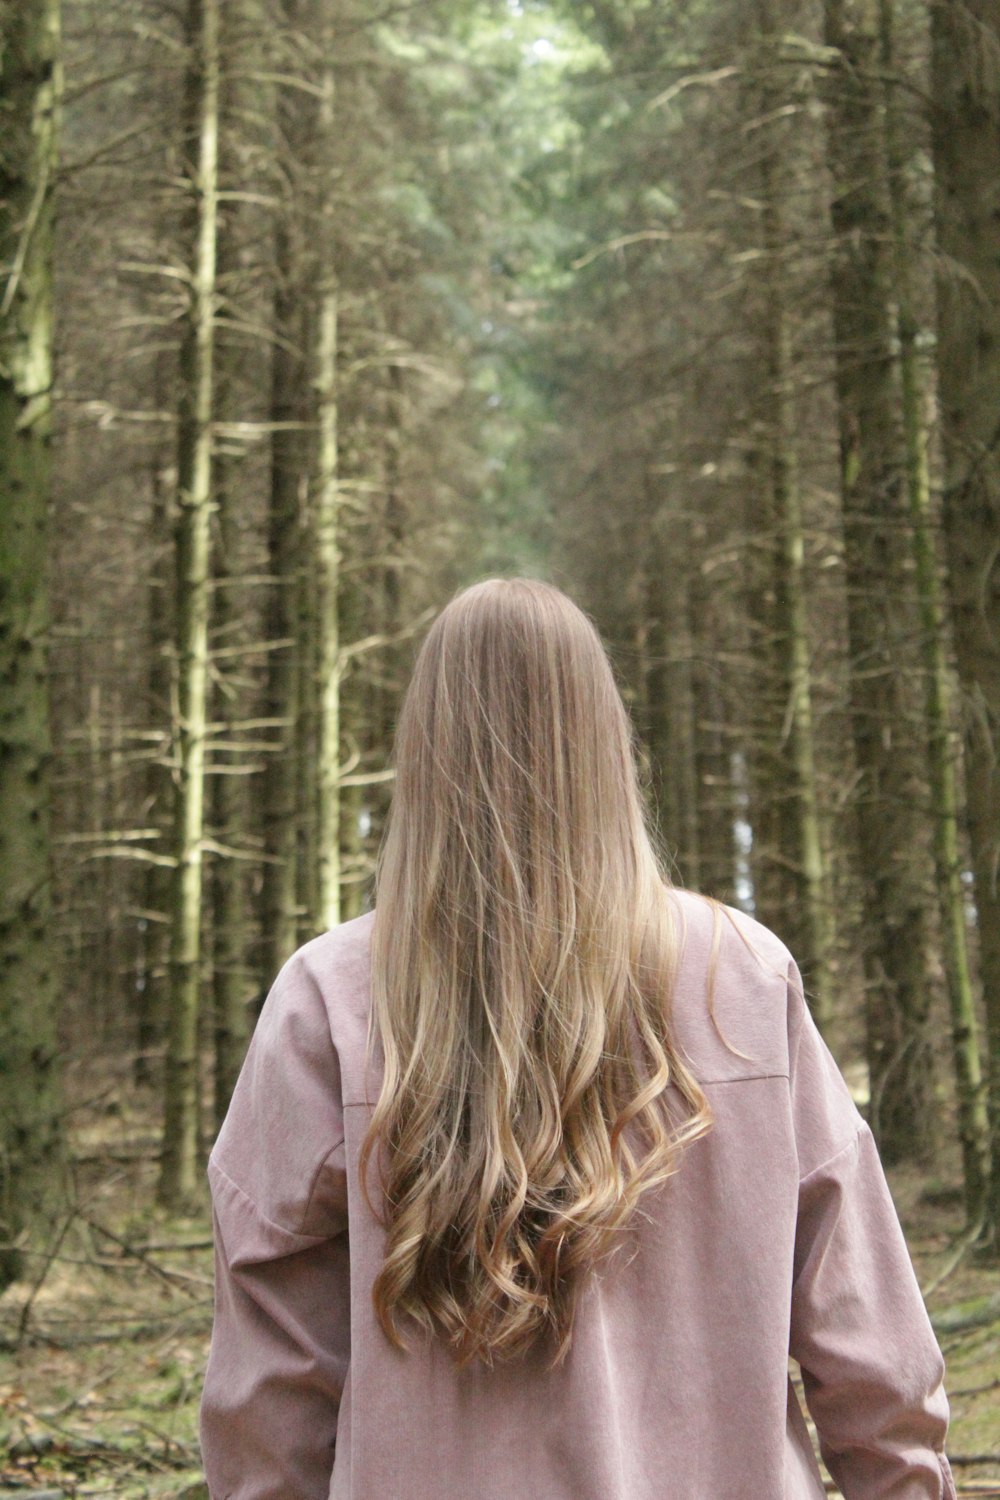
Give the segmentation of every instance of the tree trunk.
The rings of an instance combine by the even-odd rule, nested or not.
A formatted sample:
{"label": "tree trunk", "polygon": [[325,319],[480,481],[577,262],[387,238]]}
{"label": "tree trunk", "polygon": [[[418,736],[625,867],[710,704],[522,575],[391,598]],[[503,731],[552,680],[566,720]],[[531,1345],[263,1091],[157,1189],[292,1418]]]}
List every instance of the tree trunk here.
{"label": "tree trunk", "polygon": [[191,289],[181,354],[178,424],[178,517],[176,533],[179,719],[177,783],[173,840],[176,865],[172,890],[169,1019],[163,1152],[159,1196],[164,1206],[177,1210],[195,1201],[200,1183],[198,1030],[207,683],[207,643],[210,597],[210,538],[219,99],[219,0],[190,0],[186,27],[190,58],[186,82],[185,137],[192,158],[189,169],[194,200]]}
{"label": "tree trunk", "polygon": [[[51,754],[47,663],[49,620],[47,569],[51,467],[53,191],[57,174],[60,71],[60,13],[58,0],[23,0],[0,15],[0,97],[4,119],[0,169],[0,339],[0,645],[0,866],[3,870],[0,933],[0,1244],[11,1246],[25,1233],[43,1229],[60,1188],[61,1148],[56,1075],[58,978],[52,969],[50,807]],[[19,1273],[21,1257],[14,1248],[0,1250],[0,1290]]]}
{"label": "tree trunk", "polygon": [[650,540],[646,548],[649,561],[645,578],[645,618],[637,634],[641,679],[641,738],[647,759],[652,815],[661,848],[672,857],[676,854],[678,813],[673,804],[672,785],[668,773],[671,752],[672,708],[669,696],[668,635],[664,618],[664,603],[659,551]]}
{"label": "tree trunk", "polygon": [[934,539],[924,384],[918,349],[917,295],[910,243],[911,216],[906,186],[908,164],[898,117],[898,97],[893,81],[893,0],[880,0],[880,59],[886,83],[884,99],[887,162],[892,220],[893,262],[908,501],[912,530],[920,615],[934,859],[942,938],[942,955],[949,999],[967,1217],[972,1224],[984,1216],[990,1147],[985,1090],[980,1057],[975,997],[968,952],[965,894],[961,882],[959,812],[951,675],[947,655],[947,632]]}
{"label": "tree trunk", "polygon": [[[154,859],[145,867],[135,977],[136,1054],[133,1077],[139,1086],[153,1083],[152,1057],[163,1041],[166,1008],[164,994],[169,936],[168,917],[172,877],[163,852],[170,834],[165,820],[171,790],[162,752],[148,760],[144,774],[143,823],[163,832],[153,845]],[[167,649],[172,633],[169,569],[166,560],[170,546],[168,515],[168,445],[157,442],[150,466],[151,509],[149,531],[154,560],[149,581],[146,660],[147,666],[145,718],[150,734],[161,733],[166,741],[171,715],[171,668]],[[167,406],[162,356],[156,364],[155,405],[158,410]]]}
{"label": "tree trunk", "polygon": [[[787,938],[795,946],[813,1014],[821,1030],[828,1033],[832,998],[830,962],[833,949],[832,906],[821,825],[813,726],[811,650],[806,602],[805,549],[796,432],[793,353],[785,289],[786,271],[780,259],[787,240],[779,163],[791,147],[772,87],[765,84],[761,105],[766,131],[760,166],[764,260],[764,360],[767,376],[765,429],[767,438],[770,503],[774,533],[774,629],[779,681],[781,719],[772,726],[789,789],[782,799],[782,849],[790,880]],[[769,43],[775,35],[769,4],[761,4],[761,18]],[[771,59],[765,55],[761,62],[766,80]]]}
{"label": "tree trunk", "polygon": [[[296,637],[295,593],[298,569],[301,565],[299,517],[300,494],[308,480],[302,433],[296,425],[304,423],[301,298],[303,294],[293,227],[279,221],[276,236],[275,342],[272,358],[271,419],[275,426],[272,438],[268,520],[268,547],[271,581],[265,608],[265,633],[269,643],[264,715],[274,723],[275,748],[268,753],[264,771],[263,808],[264,867],[262,905],[263,937],[259,991],[265,995],[275,975],[294,949],[298,933],[296,893],[296,784],[295,729],[298,712],[297,656],[302,644]],[[293,203],[284,204],[283,214],[294,213]]]}
{"label": "tree trunk", "polygon": [[642,664],[643,737],[649,758],[654,817],[661,848],[672,864],[674,879],[697,890],[700,879],[692,659],[687,580],[683,570],[677,570],[667,539],[670,521],[661,501],[651,503],[649,562],[644,574],[645,614],[641,636],[643,644]]}
{"label": "tree trunk", "polygon": [[1000,5],[997,0],[963,0],[945,4],[932,4],[932,126],[935,173],[935,205],[940,271],[938,289],[938,382],[945,461],[943,516],[956,661],[962,690],[967,814],[973,870],[980,966],[989,1039],[990,1117],[994,1145],[988,1214],[995,1243],[1000,1244],[1000,970],[1000,510],[1000,259],[997,252],[997,225],[1000,220]]}
{"label": "tree trunk", "polygon": [[314,382],[317,398],[317,440],[312,555],[316,572],[317,715],[316,806],[317,910],[314,917],[319,931],[335,927],[340,922],[340,674],[339,588],[340,584],[338,409],[338,336],[339,294],[336,246],[334,29],[326,13],[319,30],[322,52],[317,124],[319,215],[318,233],[320,246]]}
{"label": "tree trunk", "polygon": [[[385,558],[379,572],[379,622],[383,634],[390,639],[401,629],[403,614],[403,586],[407,530],[402,465],[402,456],[407,406],[403,367],[393,358],[386,367],[383,389],[382,455],[385,495],[377,548]],[[397,643],[384,647],[379,656],[379,681],[370,718],[371,742],[387,767],[391,756],[397,714],[406,674],[401,649]],[[392,794],[391,782],[380,782],[366,789],[365,805],[369,815],[369,841],[377,849],[385,825]],[[388,309],[384,331],[392,332],[392,301],[387,296]]]}
{"label": "tree trunk", "polygon": [[[245,604],[241,597],[240,519],[249,482],[246,447],[233,436],[215,453],[213,470],[217,544],[214,548],[213,638],[222,653],[216,668],[213,721],[231,748],[215,747],[211,772],[211,821],[219,846],[234,853],[215,853],[212,862],[212,1050],[214,1065],[213,1113],[216,1129],[222,1126],[245,1054],[254,981],[251,977],[249,863],[244,851],[250,822],[246,778],[239,763],[245,753],[226,722],[248,717],[251,712],[240,664],[227,680],[225,651],[245,639]],[[240,63],[240,40],[259,35],[264,22],[256,0],[231,0],[221,17],[219,186],[224,194],[238,189],[241,175],[240,125],[253,106],[256,87],[243,78]],[[219,296],[231,304],[241,297],[239,235],[243,213],[239,202],[224,198],[217,226],[217,276]],[[214,407],[223,423],[239,418],[241,348],[224,327],[217,339]],[[256,62],[257,48],[249,49],[242,47]]]}
{"label": "tree trunk", "polygon": [[690,563],[689,584],[689,617],[696,658],[692,683],[694,710],[694,751],[697,791],[701,892],[732,905],[736,897],[735,826],[737,814],[725,704],[723,667],[714,653],[710,589],[700,564],[705,545],[704,528],[695,525],[692,529],[693,552]]}
{"label": "tree trunk", "polygon": [[295,762],[294,766],[296,799],[296,897],[299,941],[306,941],[322,930],[319,914],[316,771],[318,739],[318,622],[316,569],[311,558],[315,535],[314,514],[315,498],[307,484],[301,497],[299,514],[301,562],[296,581],[295,607],[296,611]]}
{"label": "tree trunk", "polygon": [[788,795],[787,768],[781,747],[783,715],[787,701],[782,691],[782,654],[777,630],[775,588],[779,574],[772,488],[771,431],[758,431],[748,457],[744,487],[741,604],[748,631],[747,667],[743,685],[746,707],[746,744],[737,770],[745,824],[744,838],[750,837],[747,862],[752,890],[752,910],[761,921],[782,933],[787,926],[792,908],[792,880],[786,850],[788,821],[785,810]]}
{"label": "tree trunk", "polygon": [[[347,921],[361,914],[364,908],[366,874],[362,835],[362,816],[365,785],[348,777],[347,784],[341,784],[338,776],[339,822],[339,845],[341,868],[339,920]],[[369,709],[374,707],[361,674],[363,657],[349,660],[341,673],[339,685],[340,698],[341,736],[347,764],[352,767],[360,760],[369,729],[367,720]],[[345,578],[339,591],[338,610],[339,631],[345,641],[361,639],[365,630],[364,611],[368,601],[360,591],[355,580]]]}
{"label": "tree trunk", "polygon": [[[113,991],[114,958],[112,938],[115,928],[114,897],[114,874],[110,860],[104,859],[91,871],[88,896],[95,926],[90,945],[90,961],[86,973],[85,1004],[92,1020],[93,1030],[106,1044],[112,1019],[109,1004]],[[89,702],[86,725],[88,744],[87,769],[87,808],[85,818],[95,839],[100,839],[117,826],[113,811],[113,783],[106,741],[106,731],[110,731],[112,717],[102,694],[102,680],[98,677],[89,682]]]}
{"label": "tree trunk", "polygon": [[933,1141],[935,1113],[928,1020],[930,995],[922,848],[915,813],[922,792],[909,722],[906,645],[915,630],[904,598],[906,524],[891,324],[891,244],[877,87],[877,16],[874,0],[825,0],[825,40],[834,53],[827,104],[828,158],[833,185],[831,214],[834,237],[831,270],[841,456],[852,727],[860,784],[857,796],[858,840],[864,911],[863,932],[872,1125],[888,1162],[926,1155]]}
{"label": "tree trunk", "polygon": [[[251,991],[247,958],[250,932],[246,858],[215,854],[212,867],[212,1000],[214,1071],[214,1118],[216,1127],[222,1126],[246,1049]],[[246,824],[243,776],[228,773],[223,762],[212,777],[212,823],[219,841],[224,848],[237,841]],[[220,627],[231,612],[222,602],[231,589],[218,592],[216,617]],[[216,579],[225,580],[231,576],[225,566],[217,570]],[[219,485],[220,503],[225,505],[225,488]],[[221,705],[215,716],[217,722],[223,721]],[[223,534],[234,525],[231,516]]]}
{"label": "tree trunk", "polygon": [[[248,1027],[248,922],[247,861],[237,856],[214,853],[211,865],[212,933],[212,1019],[214,1070],[213,1113],[217,1129],[223,1122],[245,1051]],[[235,512],[234,479],[240,464],[231,457],[214,463],[214,485],[218,522],[218,545],[215,550],[213,627],[222,647],[237,640],[240,623],[236,584],[239,576],[237,519]],[[239,751],[216,750],[209,784],[211,789],[211,822],[216,840],[224,849],[238,843],[246,825],[245,779],[238,773]],[[228,718],[239,717],[240,694],[224,693],[225,677],[217,679],[212,720],[222,730]],[[220,413],[225,411],[227,372],[219,370],[218,399]]]}

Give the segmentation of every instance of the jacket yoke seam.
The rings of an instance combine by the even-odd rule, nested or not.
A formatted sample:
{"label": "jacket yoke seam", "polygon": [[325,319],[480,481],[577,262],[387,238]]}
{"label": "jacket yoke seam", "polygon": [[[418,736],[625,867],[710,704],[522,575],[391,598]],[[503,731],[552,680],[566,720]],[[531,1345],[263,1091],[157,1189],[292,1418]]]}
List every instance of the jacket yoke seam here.
{"label": "jacket yoke seam", "polygon": [[[266,1215],[252,1196],[224,1170],[218,1159],[212,1156],[208,1164],[208,1171],[221,1177],[235,1193],[247,1203],[261,1222],[283,1234],[319,1243],[331,1236],[311,1234],[299,1228],[294,1229],[280,1223]],[[329,1158],[343,1143],[342,1140],[325,1155],[315,1173],[306,1212],[301,1216],[300,1223],[305,1221],[319,1174]]]}

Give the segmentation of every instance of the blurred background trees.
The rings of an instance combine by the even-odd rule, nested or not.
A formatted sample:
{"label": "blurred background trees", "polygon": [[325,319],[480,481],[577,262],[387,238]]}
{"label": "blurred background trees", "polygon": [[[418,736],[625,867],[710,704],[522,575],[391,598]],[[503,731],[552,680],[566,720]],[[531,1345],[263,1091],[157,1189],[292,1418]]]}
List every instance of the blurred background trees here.
{"label": "blurred background trees", "polygon": [[[261,999],[294,945],[364,909],[391,786],[391,728],[415,643],[435,610],[462,584],[495,571],[551,576],[591,613],[611,646],[638,736],[655,821],[675,878],[758,914],[798,953],[813,1010],[892,1162],[957,1152],[969,1225],[988,1241],[1000,1219],[1000,807],[1000,470],[1000,285],[995,246],[1000,98],[1000,7],[991,0],[760,0],[712,5],[636,0],[440,0],[409,7],[349,0],[64,1],[61,44],[53,0],[0,7],[0,506],[0,629],[4,965],[0,979],[4,1243],[13,1246],[35,1200],[59,1212],[53,1056],[58,1012],[64,1068],[112,1054],[164,1121],[157,1190],[168,1209],[191,1207]],[[58,53],[65,76],[58,169],[52,100]],[[53,303],[56,387],[50,404]]]}

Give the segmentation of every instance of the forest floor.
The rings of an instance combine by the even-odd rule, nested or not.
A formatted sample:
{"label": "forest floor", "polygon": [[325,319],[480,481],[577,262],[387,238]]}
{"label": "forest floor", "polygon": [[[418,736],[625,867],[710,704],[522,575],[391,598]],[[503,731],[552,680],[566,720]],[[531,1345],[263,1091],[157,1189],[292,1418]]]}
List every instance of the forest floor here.
{"label": "forest floor", "polygon": [[[78,1209],[26,1280],[11,1287],[0,1301],[0,1500],[29,1496],[54,1500],[110,1495],[125,1500],[207,1500],[197,1447],[197,1407],[211,1328],[212,1260],[208,1214],[192,1220],[168,1219],[152,1207],[156,1170],[156,1123],[148,1096],[127,1084],[125,1060],[79,1071],[72,1079],[72,1145]],[[889,1175],[919,1277],[946,1356],[952,1413],[949,1449],[960,1494],[1000,1496],[1000,1271],[953,1250],[961,1222],[961,1201],[949,1170],[937,1179],[907,1169]]]}

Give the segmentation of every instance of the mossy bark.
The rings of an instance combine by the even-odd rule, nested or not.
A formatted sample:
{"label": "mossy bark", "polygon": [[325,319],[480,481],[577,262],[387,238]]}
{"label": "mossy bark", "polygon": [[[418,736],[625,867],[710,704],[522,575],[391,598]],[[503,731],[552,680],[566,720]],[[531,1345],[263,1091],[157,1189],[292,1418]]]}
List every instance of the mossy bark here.
{"label": "mossy bark", "polygon": [[958,5],[939,2],[932,5],[932,129],[938,250],[938,386],[945,462],[943,520],[956,664],[961,687],[968,834],[972,860],[979,957],[989,1044],[989,1109],[993,1146],[988,1215],[995,1244],[1000,1244],[1000,727],[1000,259],[996,229],[1000,220],[1000,4],[995,0],[964,0]]}
{"label": "mossy bark", "polygon": [[[50,743],[48,680],[49,607],[47,569],[51,475],[51,410],[53,377],[52,300],[54,191],[58,162],[58,116],[60,85],[60,12],[58,0],[25,0],[0,12],[0,101],[3,141],[0,151],[0,867],[3,871],[0,928],[0,1244],[10,1247],[27,1233],[42,1233],[61,1193],[61,1145],[56,1065],[58,989],[51,938]],[[0,1249],[0,1289],[19,1273],[21,1257],[15,1248]]]}

